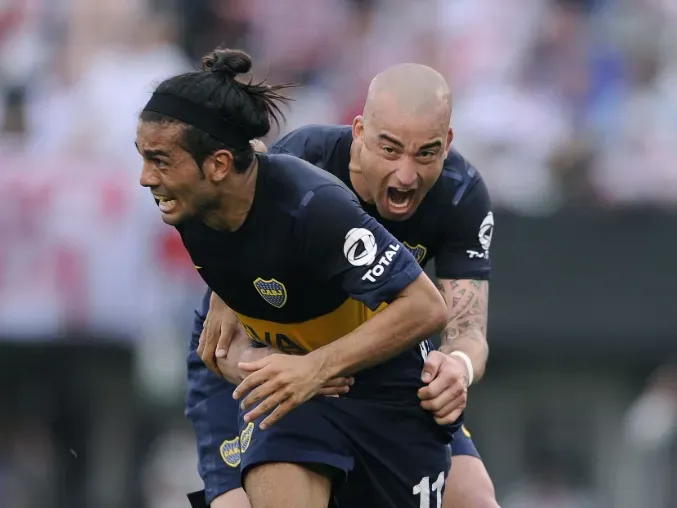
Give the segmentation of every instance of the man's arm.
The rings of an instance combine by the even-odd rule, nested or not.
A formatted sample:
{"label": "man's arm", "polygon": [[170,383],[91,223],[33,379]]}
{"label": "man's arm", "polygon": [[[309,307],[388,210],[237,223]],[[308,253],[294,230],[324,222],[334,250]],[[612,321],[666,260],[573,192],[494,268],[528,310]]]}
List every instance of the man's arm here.
{"label": "man's arm", "polygon": [[433,412],[436,421],[441,424],[453,423],[466,407],[468,387],[485,373],[488,354],[488,344],[486,338],[488,299],[488,280],[491,270],[489,252],[494,226],[490,200],[486,187],[474,168],[468,165],[464,169],[470,182],[449,196],[447,202],[442,203],[442,218],[447,227],[442,244],[435,256],[438,289],[443,296],[449,313],[449,320],[441,335],[441,347],[428,355],[423,367],[422,380],[427,385],[419,390],[422,408]]}
{"label": "man's arm", "polygon": [[372,318],[347,335],[310,353],[309,356],[315,357],[329,377],[346,376],[383,362],[409,348],[427,337],[440,331],[447,321],[447,315],[443,300],[428,277],[423,272],[418,278],[404,289],[393,302]]}
{"label": "man's arm", "polygon": [[467,389],[473,382],[484,374],[488,355],[486,332],[488,297],[488,282],[484,280],[460,279],[441,279],[438,284],[438,288],[446,303],[449,311],[449,319],[441,335],[442,341],[439,349],[430,353],[426,359],[423,368],[422,379],[426,384],[418,393],[423,408],[432,412],[438,424],[449,424],[455,422],[460,416],[467,404]]}
{"label": "man's arm", "polygon": [[485,280],[458,279],[460,280],[439,279],[437,286],[446,303],[449,314],[449,320],[441,334],[440,352],[447,354],[457,351],[464,353],[469,357],[473,367],[473,380],[479,380],[484,374],[489,351],[486,332],[487,328],[489,282]]}
{"label": "man's arm", "polygon": [[475,169],[470,167],[469,172],[474,180],[462,194],[455,195],[456,203],[450,197],[443,210],[444,223],[448,225],[443,242],[435,257],[437,286],[444,298],[449,312],[449,321],[442,333],[440,352],[446,354],[457,353],[452,356],[463,361],[473,371],[467,373],[469,381],[479,380],[485,372],[488,355],[487,328],[489,285],[491,262],[489,253],[494,229],[494,221],[488,189]]}

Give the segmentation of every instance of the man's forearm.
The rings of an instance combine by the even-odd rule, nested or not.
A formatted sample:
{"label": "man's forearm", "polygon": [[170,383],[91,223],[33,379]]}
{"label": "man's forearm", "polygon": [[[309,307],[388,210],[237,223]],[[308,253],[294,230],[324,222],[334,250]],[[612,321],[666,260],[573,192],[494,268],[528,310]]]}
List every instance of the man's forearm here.
{"label": "man's forearm", "polygon": [[454,351],[460,351],[469,356],[473,366],[474,380],[480,379],[485,372],[489,349],[486,337],[488,305],[488,282],[473,280],[440,280],[437,287],[447,303],[449,311],[449,320],[441,334],[441,343],[439,351],[448,354]]}
{"label": "man's forearm", "polygon": [[[470,329],[452,341],[443,342],[439,350],[445,354],[449,354],[454,351],[459,351],[465,353],[471,360],[473,367],[473,381],[475,382],[481,378],[484,374],[488,357],[489,350],[487,342],[483,335],[479,334],[477,330]],[[445,335],[450,336],[453,332],[449,333],[446,328],[442,333],[443,341],[445,340]]]}
{"label": "man's forearm", "polygon": [[320,361],[329,379],[340,376],[347,376],[383,362],[409,348],[429,336],[439,331],[447,321],[447,315],[442,300],[437,293],[430,293],[422,286],[433,283],[424,275],[408,287],[403,294],[384,309],[354,331],[335,341],[309,353]]}

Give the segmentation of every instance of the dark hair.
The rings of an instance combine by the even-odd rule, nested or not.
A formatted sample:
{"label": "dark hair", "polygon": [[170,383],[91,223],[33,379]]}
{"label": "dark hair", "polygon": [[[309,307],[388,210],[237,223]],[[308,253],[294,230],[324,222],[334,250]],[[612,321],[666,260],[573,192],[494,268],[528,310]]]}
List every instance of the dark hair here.
{"label": "dark hair", "polygon": [[[184,132],[182,143],[183,148],[190,153],[200,168],[207,157],[219,150],[225,149],[232,152],[236,171],[243,172],[249,167],[253,160],[254,152],[247,141],[265,136],[270,130],[272,121],[278,126],[285,117],[280,107],[291,99],[279,93],[293,84],[269,85],[263,81],[254,83],[252,79],[246,82],[236,79],[237,75],[249,73],[252,66],[252,59],[245,51],[229,49],[217,49],[202,57],[202,70],[178,75],[164,80],[155,90],[156,94],[174,95],[213,110],[222,117],[233,121],[242,135],[231,141],[217,139],[211,135],[191,125],[187,125]],[[174,118],[152,111],[144,110],[139,117],[143,122],[159,122],[182,123]]]}

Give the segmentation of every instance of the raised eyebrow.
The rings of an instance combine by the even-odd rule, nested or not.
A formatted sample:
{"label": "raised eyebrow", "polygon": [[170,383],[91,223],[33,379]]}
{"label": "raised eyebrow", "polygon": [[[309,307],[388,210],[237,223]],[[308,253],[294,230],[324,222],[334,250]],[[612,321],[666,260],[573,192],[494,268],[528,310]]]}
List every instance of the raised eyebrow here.
{"label": "raised eyebrow", "polygon": [[378,136],[380,140],[386,141],[400,148],[404,148],[404,144],[398,140],[386,134],[383,134],[383,133]]}
{"label": "raised eyebrow", "polygon": [[442,142],[438,140],[439,141],[432,142],[421,146],[418,151],[422,151],[431,149],[436,148],[441,148],[442,146]]}

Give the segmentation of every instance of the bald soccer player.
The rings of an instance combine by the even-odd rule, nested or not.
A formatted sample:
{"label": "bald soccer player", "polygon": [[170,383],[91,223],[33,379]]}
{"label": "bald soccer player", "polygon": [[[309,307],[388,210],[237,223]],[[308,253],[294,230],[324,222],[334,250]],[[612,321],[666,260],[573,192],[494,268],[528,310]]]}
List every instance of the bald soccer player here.
{"label": "bald soccer player", "polygon": [[[472,378],[478,379],[483,373],[487,355],[486,334],[487,283],[490,267],[488,252],[493,226],[488,195],[478,172],[453,150],[444,158],[453,132],[448,128],[451,109],[449,90],[443,78],[429,67],[408,64],[393,67],[375,78],[371,85],[363,117],[356,118],[353,128],[337,126],[308,126],[292,132],[273,146],[269,152],[295,155],[321,167],[337,176],[357,194],[364,208],[408,247],[423,266],[434,256],[441,289],[453,317],[444,333],[442,348],[428,356],[424,371],[431,375],[427,388],[420,391],[423,407],[434,412],[440,424],[456,418],[465,403],[465,391]],[[196,317],[189,367],[193,382],[189,395],[189,406],[203,403],[208,392],[210,410],[193,420],[200,445],[200,468],[205,483],[207,498],[215,506],[247,506],[246,498],[240,489],[238,472],[227,464],[235,464],[237,431],[233,416],[237,411],[230,399],[233,387],[208,371],[195,351],[210,304],[209,293]],[[452,445],[453,464],[444,499],[444,507],[496,507],[493,485],[467,431],[464,427],[455,433]],[[214,295],[200,350],[205,361],[217,372],[214,355],[217,340],[221,337],[219,348],[224,351],[233,334],[243,333],[231,311]],[[235,366],[227,361],[218,361],[228,378],[239,380]],[[216,452],[220,443],[228,443],[228,455],[220,460]],[[229,354],[230,362],[240,354],[235,340]],[[258,349],[246,353],[249,357],[267,355],[269,351]],[[431,492],[441,493],[441,487],[434,477]],[[206,439],[206,427],[214,439]],[[436,503],[434,493],[430,499],[432,507]],[[426,488],[423,480],[417,490]]]}

